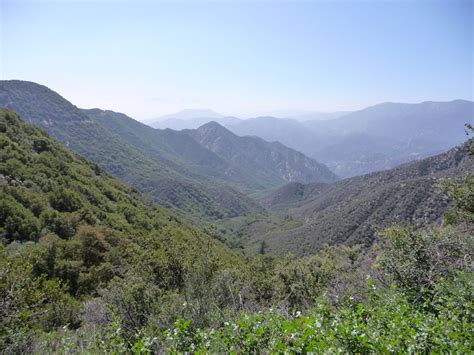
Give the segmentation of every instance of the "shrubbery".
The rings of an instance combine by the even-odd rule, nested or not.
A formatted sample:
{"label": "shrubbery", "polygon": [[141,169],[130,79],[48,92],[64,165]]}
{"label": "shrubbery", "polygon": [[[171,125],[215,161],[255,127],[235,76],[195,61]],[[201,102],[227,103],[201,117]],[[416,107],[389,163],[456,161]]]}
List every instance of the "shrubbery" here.
{"label": "shrubbery", "polygon": [[291,257],[277,258],[266,254],[250,258],[231,252],[208,232],[199,230],[160,208],[146,203],[128,188],[93,165],[72,154],[35,127],[22,123],[14,114],[3,111],[0,115],[0,135],[3,148],[0,158],[0,236],[0,351],[7,353],[34,352],[136,353],[189,351],[222,352],[472,352],[473,316],[472,252],[473,232],[469,197],[473,188],[471,176],[461,182],[451,182],[448,190],[457,207],[458,224],[426,231],[398,228],[388,229],[372,249],[364,250],[357,247],[327,247],[316,255],[300,258]]}
{"label": "shrubbery", "polygon": [[[472,299],[472,283],[456,283],[459,295],[437,298],[426,307],[413,304],[397,289],[380,291],[372,290],[366,300],[358,303],[350,301],[336,307],[329,304],[323,300],[311,310],[302,314],[298,311],[290,315],[272,309],[252,314],[243,314],[217,328],[203,330],[192,328],[190,322],[179,319],[173,328],[165,332],[164,347],[172,352],[241,352],[245,353],[264,352],[293,352],[297,353],[318,352],[331,353],[336,352],[351,353],[424,352],[428,351],[466,353],[472,351],[472,336],[474,329],[469,311],[474,305]],[[424,310],[435,305],[434,312]],[[464,305],[453,308],[453,304]]]}

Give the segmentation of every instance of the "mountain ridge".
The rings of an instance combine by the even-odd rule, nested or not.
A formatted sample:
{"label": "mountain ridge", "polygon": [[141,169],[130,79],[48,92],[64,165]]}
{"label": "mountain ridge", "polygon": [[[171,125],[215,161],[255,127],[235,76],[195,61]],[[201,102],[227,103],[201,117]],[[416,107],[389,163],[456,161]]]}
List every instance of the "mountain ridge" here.
{"label": "mountain ridge", "polygon": [[238,166],[242,165],[247,167],[263,179],[277,183],[282,180],[289,182],[294,181],[312,181],[331,182],[337,180],[337,176],[330,171],[327,167],[278,142],[268,142],[258,137],[240,137],[230,131],[215,121],[211,121],[195,130],[183,130],[201,144],[218,155]]}
{"label": "mountain ridge", "polygon": [[329,185],[321,184],[290,184],[261,196],[258,200],[267,208],[303,221],[303,225],[285,232],[271,231],[265,236],[253,236],[252,242],[258,244],[264,239],[271,251],[283,253],[289,249],[298,255],[312,253],[327,244],[359,244],[370,245],[376,236],[378,228],[383,228],[395,224],[413,224],[415,228],[426,227],[441,220],[444,212],[449,206],[449,201],[439,190],[438,186],[442,179],[460,177],[464,174],[474,171],[474,160],[471,155],[474,141],[471,137],[471,140],[444,153],[418,161],[407,163],[393,169],[345,179]]}
{"label": "mountain ridge", "polygon": [[228,186],[222,186],[218,184],[206,184],[185,176],[175,170],[171,169],[128,143],[115,133],[107,129],[68,101],[55,92],[44,86],[35,83],[22,81],[0,81],[0,105],[17,111],[26,121],[39,125],[45,129],[56,139],[83,156],[97,163],[103,168],[127,183],[132,184],[164,206],[176,208],[189,216],[194,216],[198,218],[213,219],[236,215],[253,213],[261,210],[259,206],[241,193]]}
{"label": "mountain ridge", "polygon": [[352,112],[331,120],[298,122],[294,120],[285,120],[272,117],[262,117],[247,120],[225,126],[235,133],[242,136],[248,135],[261,137],[269,141],[278,141],[309,156],[325,164],[334,172],[342,178],[361,175],[374,171],[389,169],[411,160],[422,159],[428,156],[440,153],[465,141],[464,123],[474,123],[474,103],[467,100],[454,100],[447,102],[428,101],[416,104],[383,103]]}
{"label": "mountain ridge", "polygon": [[[194,215],[197,220],[203,218],[212,220],[264,212],[263,208],[244,194],[284,184],[286,180],[273,169],[266,169],[272,172],[272,179],[267,179],[268,175],[259,176],[255,167],[248,168],[244,165],[230,164],[228,160],[212,152],[186,133],[169,130],[156,130],[123,114],[107,110],[95,109],[81,110],[55,92],[39,84],[21,81],[0,81],[0,105],[16,110],[28,121],[40,125],[61,142],[85,157],[94,161],[102,167],[126,182],[132,184],[164,206],[178,209],[188,215]],[[318,180],[318,171],[311,172],[302,164],[303,173],[295,175],[297,180],[300,176],[303,182]],[[293,156],[289,148],[277,147],[280,152],[286,149],[287,153],[278,155],[282,165]],[[259,141],[260,146],[270,150],[275,146],[263,141]],[[295,164],[292,169],[298,168]]]}

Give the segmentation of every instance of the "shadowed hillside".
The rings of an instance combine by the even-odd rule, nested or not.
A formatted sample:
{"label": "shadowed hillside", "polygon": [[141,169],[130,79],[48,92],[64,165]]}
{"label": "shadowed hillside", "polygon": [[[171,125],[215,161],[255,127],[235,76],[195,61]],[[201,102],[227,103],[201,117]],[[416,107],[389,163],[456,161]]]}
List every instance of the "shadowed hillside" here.
{"label": "shadowed hillside", "polygon": [[277,142],[269,143],[258,137],[240,137],[234,134],[216,122],[210,122],[194,130],[186,130],[184,131],[205,147],[219,156],[228,161],[234,166],[239,167],[245,167],[245,169],[262,180],[267,182],[268,185],[276,185],[280,184],[284,181],[289,182],[293,181],[306,182],[311,182],[315,181],[324,182],[332,182],[337,179],[336,175],[331,172],[325,165],[319,163],[292,149],[288,148],[282,144]]}
{"label": "shadowed hillside", "polygon": [[260,198],[261,203],[279,213],[287,214],[296,219],[304,221],[303,225],[291,230],[282,232],[275,230],[260,236],[255,235],[253,241],[257,243],[264,239],[272,252],[281,253],[291,250],[298,254],[311,254],[326,244],[371,244],[377,231],[392,224],[412,224],[415,228],[424,227],[432,223],[440,222],[444,212],[449,205],[447,198],[440,192],[438,187],[442,179],[459,177],[468,172],[474,172],[474,163],[469,154],[469,148],[472,140],[443,154],[403,165],[394,169],[343,180],[330,185],[320,184],[290,184],[276,190]]}

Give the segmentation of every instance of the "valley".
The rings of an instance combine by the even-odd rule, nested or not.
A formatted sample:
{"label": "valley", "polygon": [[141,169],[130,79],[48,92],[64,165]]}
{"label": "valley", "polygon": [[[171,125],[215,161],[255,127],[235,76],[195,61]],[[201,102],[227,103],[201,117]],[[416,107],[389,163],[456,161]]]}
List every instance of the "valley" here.
{"label": "valley", "polygon": [[87,354],[136,355],[196,354],[474,354],[474,45],[473,38],[474,0],[316,1],[100,1],[0,0],[0,355]]}
{"label": "valley", "polygon": [[[450,102],[424,102],[417,104],[393,103],[383,103],[357,111],[337,113],[333,115],[315,116],[281,118],[268,116],[251,118],[243,120],[230,117],[220,116],[181,119],[177,129],[194,128],[209,121],[215,120],[237,135],[244,136],[258,136],[270,142],[277,141],[325,164],[337,175],[344,178],[392,168],[403,163],[441,153],[465,141],[464,123],[473,123],[474,102],[463,100],[454,100]],[[162,122],[160,127],[173,126],[169,118]]]}
{"label": "valley", "polygon": [[[457,339],[448,348],[466,350],[470,332],[461,325],[469,288],[467,268],[472,254],[472,183],[474,143],[472,138],[438,155],[412,161],[390,169],[342,179],[327,166],[279,142],[269,142],[256,136],[238,136],[214,120],[191,130],[154,129],[120,113],[99,109],[80,109],[46,87],[30,82],[0,81],[0,187],[2,192],[0,200],[0,271],[3,302],[0,308],[1,320],[0,347],[13,352],[31,351],[32,347],[46,351],[124,352],[128,348],[147,352],[237,349],[247,353],[257,349],[292,349],[301,342],[304,349],[333,349],[334,343],[306,330],[307,322],[324,322],[325,331],[342,339],[336,343],[350,350],[340,329],[332,329],[330,323],[353,330],[355,321],[371,329],[385,329],[395,316],[393,308],[404,303],[408,313],[395,315],[410,330],[418,323],[435,322],[438,329],[445,319],[419,309],[418,300],[436,305],[460,330],[453,336],[451,328],[430,333],[429,340]],[[250,346],[241,338],[252,336],[263,320],[274,344],[267,344],[267,337],[260,334]],[[371,308],[371,322],[350,312],[352,306]],[[387,349],[388,336],[371,339],[371,349]],[[448,282],[454,282],[461,295],[435,291],[435,287],[450,287]],[[287,328],[293,330],[298,343],[288,342]],[[230,327],[241,335],[234,339],[229,336]],[[388,291],[386,284],[396,285],[396,291]],[[428,347],[425,341],[410,346]],[[203,343],[202,333],[210,340]],[[453,311],[452,302],[460,304]]]}
{"label": "valley", "polygon": [[[380,230],[393,224],[406,225],[422,228],[441,222],[444,212],[451,203],[437,190],[440,180],[472,171],[473,167],[468,155],[468,143],[442,154],[421,160],[414,140],[403,148],[414,162],[387,170],[341,180],[325,165],[277,142],[270,142],[258,137],[256,133],[271,140],[281,138],[291,144],[324,144],[314,138],[314,130],[302,126],[325,127],[325,141],[338,142],[329,132],[353,135],[355,149],[347,156],[355,163],[361,144],[357,135],[368,144],[367,149],[374,154],[387,154],[387,148],[398,149],[392,138],[383,138],[384,145],[378,145],[369,137],[382,136],[383,126],[408,118],[413,127],[395,126],[395,134],[408,136],[411,130],[421,136],[430,136],[430,147],[447,148],[463,140],[459,130],[465,134],[461,124],[474,108],[472,103],[460,101],[449,103],[423,103],[418,105],[384,104],[358,112],[345,113],[329,121],[299,121],[269,117],[245,120],[230,120],[212,111],[184,112],[182,123],[193,122],[193,115],[206,113],[235,131],[252,135],[238,136],[219,123],[211,120],[195,129],[154,129],[121,113],[98,109],[79,109],[50,89],[34,83],[18,81],[1,81],[0,86],[0,105],[14,110],[27,120],[42,127],[68,147],[94,162],[125,182],[133,185],[152,200],[173,211],[180,216],[206,228],[211,225],[214,235],[235,249],[248,255],[256,255],[265,244],[265,251],[279,256],[290,252],[296,255],[309,255],[319,252],[324,246],[338,244],[371,246]],[[437,113],[436,124],[431,125],[425,117],[431,118]],[[338,154],[343,154],[350,146],[337,148]],[[455,117],[453,126],[448,124],[447,117]],[[203,122],[204,118],[200,117],[196,121]]]}

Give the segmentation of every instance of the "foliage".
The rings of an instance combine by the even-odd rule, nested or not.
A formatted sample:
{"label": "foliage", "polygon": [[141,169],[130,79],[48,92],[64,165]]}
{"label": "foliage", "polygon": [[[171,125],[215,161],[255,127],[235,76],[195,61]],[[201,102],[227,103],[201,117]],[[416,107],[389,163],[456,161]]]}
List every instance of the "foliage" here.
{"label": "foliage", "polygon": [[410,300],[417,302],[426,300],[426,298],[432,297],[439,281],[448,277],[456,270],[466,269],[470,266],[474,248],[472,235],[466,237],[453,229],[432,230],[428,232],[416,231],[410,228],[391,228],[384,232],[384,243],[382,247],[384,251],[380,258],[379,262],[389,279],[393,280],[397,285],[401,289],[409,296]]}
{"label": "foliage", "polygon": [[464,221],[470,223],[474,223],[474,174],[466,174],[463,179],[459,182],[451,180],[445,180],[442,185],[442,187],[454,201],[456,205],[456,209],[447,213],[445,217],[446,217],[449,223],[455,224]]}
{"label": "foliage", "polygon": [[[42,353],[150,353],[191,351],[218,352],[472,352],[473,316],[472,272],[470,263],[472,250],[472,225],[468,219],[457,225],[424,231],[407,228],[393,228],[386,231],[383,239],[374,249],[366,250],[360,247],[326,246],[317,254],[304,257],[289,255],[279,258],[266,253],[249,258],[234,253],[221,242],[216,228],[199,229],[173,214],[144,200],[135,190],[113,178],[95,165],[72,153],[39,129],[24,123],[12,111],[2,110],[0,114],[0,191],[0,351],[7,353],[37,352]],[[268,219],[267,223],[284,226],[295,222]],[[469,212],[469,204],[457,203],[459,213]],[[466,191],[466,181],[460,181],[456,191]]]}
{"label": "foliage", "polygon": [[[135,190],[121,183],[93,164],[72,153],[34,126],[23,123],[14,112],[6,110],[0,111],[2,153],[0,157],[0,233],[2,245],[1,283],[2,331],[0,338],[5,349],[29,349],[40,334],[53,331],[56,327],[63,326],[73,329],[82,323],[70,306],[60,306],[61,302],[84,302],[101,294],[110,306],[121,306],[132,298],[141,299],[148,294],[153,297],[159,294],[162,300],[171,299],[185,288],[185,275],[201,257],[201,249],[206,248],[208,256],[218,261],[217,267],[221,268],[228,263],[238,266],[241,260],[215,239],[161,208],[150,204],[141,198]],[[139,317],[131,316],[132,327],[155,322],[161,327],[174,321],[159,311],[161,304],[155,304],[153,312],[136,307],[134,311]],[[143,274],[142,293],[130,294],[140,289],[134,283],[125,293],[109,296],[135,274]],[[118,314],[125,319],[126,310],[117,308]],[[149,313],[156,314],[156,320],[148,322]],[[54,315],[63,307],[63,316]],[[148,320],[143,324],[143,316]]]}
{"label": "foliage", "polygon": [[[431,351],[463,353],[472,351],[473,318],[471,313],[473,305],[472,280],[460,280],[468,275],[464,273],[457,276],[456,283],[456,293],[441,292],[429,305],[435,307],[434,312],[426,311],[426,307],[413,304],[397,289],[386,291],[372,290],[368,299],[362,302],[349,301],[337,307],[332,306],[323,300],[305,315],[298,311],[290,315],[271,309],[252,314],[242,313],[235,321],[225,322],[221,327],[205,330],[192,328],[190,322],[180,319],[175,323],[175,327],[165,333],[165,346],[170,351],[237,352],[249,353],[258,352],[294,352],[298,353],[317,352],[331,353],[336,352],[362,353],[409,352],[427,352]],[[450,285],[442,283],[437,287],[448,289]],[[375,290],[374,283],[368,285]]]}
{"label": "foliage", "polygon": [[3,246],[0,251],[0,304],[0,348],[7,352],[21,352],[30,351],[30,341],[35,338],[37,332],[42,330],[49,331],[64,325],[75,326],[75,316],[78,306],[77,301],[67,294],[63,284],[58,280],[48,280],[44,275],[36,276],[31,261],[31,245],[25,245],[26,252],[13,258],[7,258]]}

